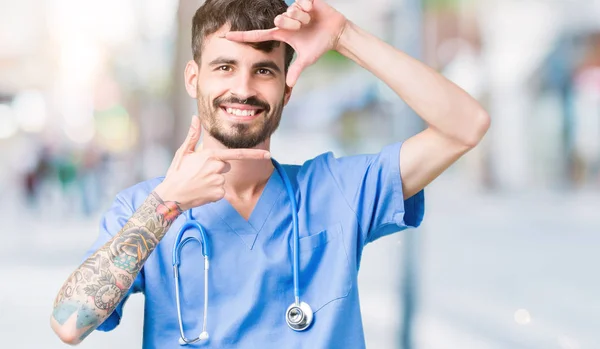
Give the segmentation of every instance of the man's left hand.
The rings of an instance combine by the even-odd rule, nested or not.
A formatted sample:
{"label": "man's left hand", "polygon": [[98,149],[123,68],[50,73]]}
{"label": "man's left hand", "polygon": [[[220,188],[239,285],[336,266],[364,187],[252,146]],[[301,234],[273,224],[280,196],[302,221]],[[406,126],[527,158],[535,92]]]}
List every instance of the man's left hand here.
{"label": "man's left hand", "polygon": [[274,19],[275,28],[264,30],[228,32],[226,38],[233,41],[244,42],[283,41],[293,47],[297,54],[296,59],[289,68],[286,79],[286,85],[293,87],[303,69],[316,62],[320,56],[332,49],[337,49],[338,42],[347,24],[347,19],[340,13],[322,0],[298,0],[288,7],[287,11]]}

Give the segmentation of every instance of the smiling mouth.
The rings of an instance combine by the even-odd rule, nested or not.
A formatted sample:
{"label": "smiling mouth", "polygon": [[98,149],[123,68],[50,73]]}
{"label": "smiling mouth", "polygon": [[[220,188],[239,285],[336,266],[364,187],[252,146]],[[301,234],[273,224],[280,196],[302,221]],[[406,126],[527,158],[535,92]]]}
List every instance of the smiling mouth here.
{"label": "smiling mouth", "polygon": [[257,116],[263,112],[263,109],[239,109],[228,107],[221,107],[222,110],[231,116],[237,118],[253,118]]}

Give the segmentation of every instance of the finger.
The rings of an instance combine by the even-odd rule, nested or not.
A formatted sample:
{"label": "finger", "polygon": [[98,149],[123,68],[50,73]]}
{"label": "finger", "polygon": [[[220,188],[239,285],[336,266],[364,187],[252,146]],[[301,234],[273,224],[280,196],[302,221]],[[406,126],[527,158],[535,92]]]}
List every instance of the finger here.
{"label": "finger", "polygon": [[216,174],[212,176],[211,181],[213,185],[218,186],[223,186],[225,183],[225,176],[222,174]]}
{"label": "finger", "polygon": [[294,3],[297,4],[301,7],[303,11],[308,12],[312,10],[313,6],[313,1],[311,0],[299,0]]}
{"label": "finger", "polygon": [[184,141],[178,150],[176,152],[171,165],[178,169],[180,163],[183,156],[188,150],[192,146],[192,151],[198,140],[200,136],[199,125],[199,120],[197,116],[193,116],[189,130],[187,135]]}
{"label": "finger", "polygon": [[187,151],[191,148],[195,147],[200,135],[199,134],[198,129],[199,124],[199,120],[197,116],[193,116],[192,119],[187,135],[184,141],[180,147],[179,149],[183,151],[183,152]]}
{"label": "finger", "polygon": [[259,42],[277,40],[275,41],[280,41],[278,34],[279,28],[273,28],[264,30],[240,31],[232,31],[225,34],[225,38],[232,41],[241,42]]}
{"label": "finger", "polygon": [[276,16],[274,20],[274,24],[280,29],[286,30],[290,30],[294,31],[300,29],[302,25],[303,24],[299,21],[295,19],[290,18],[287,14],[288,13],[284,13],[284,14]]}
{"label": "finger", "polygon": [[216,158],[217,157],[210,157],[206,162],[204,166],[207,171],[211,173],[224,173],[228,172],[231,168],[231,165],[226,161],[221,160]]}
{"label": "finger", "polygon": [[226,193],[225,188],[222,186],[217,186],[214,190],[215,199],[214,202],[218,201],[224,197],[225,197]]}
{"label": "finger", "polygon": [[301,73],[307,65],[301,58],[302,57],[297,57],[296,59],[289,68],[287,74],[286,79],[286,83],[289,87],[293,87],[297,81]]}
{"label": "finger", "polygon": [[220,200],[225,196],[226,192],[223,186],[212,186],[212,189],[207,190],[206,192],[207,196],[207,200],[210,202],[216,202]]}
{"label": "finger", "polygon": [[230,163],[223,161],[222,162],[220,162],[224,165],[221,167],[220,168],[218,172],[219,173],[223,174],[229,172],[231,170],[231,166]]}
{"label": "finger", "polygon": [[195,149],[199,139],[200,139],[200,134],[199,119],[197,116],[193,116],[192,123],[190,127],[190,131],[188,132],[187,143],[185,149],[185,151],[189,152],[193,152]]}
{"label": "finger", "polygon": [[214,151],[212,155],[216,158],[223,161],[234,160],[259,160],[270,159],[270,154],[268,151],[259,149],[220,149]]}
{"label": "finger", "polygon": [[297,4],[293,4],[295,5],[290,6],[286,12],[287,16],[298,21],[303,25],[309,24],[309,23],[311,19],[310,14],[302,10]]}

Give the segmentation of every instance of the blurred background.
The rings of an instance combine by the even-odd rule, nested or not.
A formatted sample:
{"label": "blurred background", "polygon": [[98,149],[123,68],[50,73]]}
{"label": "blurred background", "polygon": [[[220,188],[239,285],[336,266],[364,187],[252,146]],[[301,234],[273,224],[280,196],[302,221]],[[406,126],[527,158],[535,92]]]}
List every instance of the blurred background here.
{"label": "blurred background", "polygon": [[[600,348],[600,280],[596,269],[600,262],[600,215],[600,0],[330,0],[331,4],[353,21],[388,42],[429,64],[477,98],[492,116],[492,126],[483,142],[431,185],[427,191],[426,217],[422,227],[382,239],[366,247],[360,275],[361,301],[368,348],[546,348],[569,349]],[[65,348],[47,325],[56,293],[96,237],[99,218],[120,189],[164,173],[188,128],[195,104],[184,91],[183,66],[190,57],[190,21],[201,0],[108,0],[93,2],[70,0],[0,0],[0,221],[0,348]],[[408,137],[422,129],[423,124],[383,83],[333,51],[303,73],[273,141],[273,153],[281,162],[298,163],[328,150],[339,156],[379,150],[382,146]],[[111,333],[93,333],[81,348],[141,347],[143,295],[130,298],[121,327]]]}

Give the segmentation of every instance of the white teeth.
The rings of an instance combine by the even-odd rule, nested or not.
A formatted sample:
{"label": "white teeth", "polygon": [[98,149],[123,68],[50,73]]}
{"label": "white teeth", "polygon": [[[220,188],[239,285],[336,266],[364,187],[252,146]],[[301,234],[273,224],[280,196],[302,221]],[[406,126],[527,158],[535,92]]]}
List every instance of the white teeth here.
{"label": "white teeth", "polygon": [[254,116],[256,112],[256,110],[243,110],[231,108],[227,107],[229,108],[226,108],[227,113],[238,116]]}

